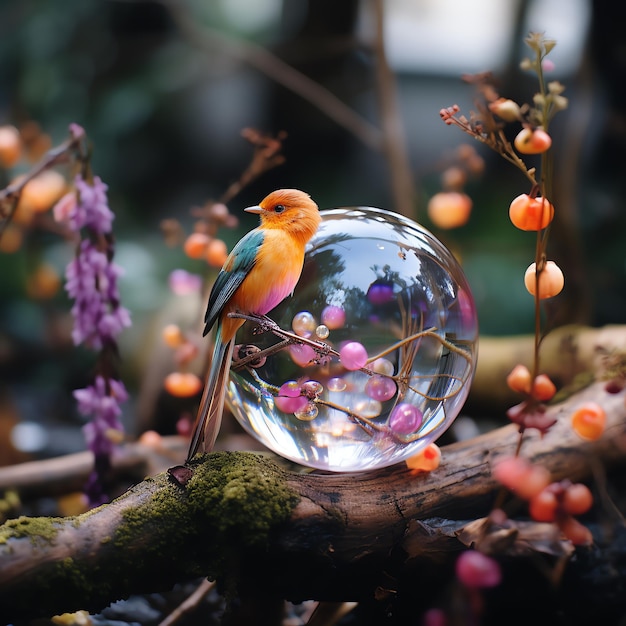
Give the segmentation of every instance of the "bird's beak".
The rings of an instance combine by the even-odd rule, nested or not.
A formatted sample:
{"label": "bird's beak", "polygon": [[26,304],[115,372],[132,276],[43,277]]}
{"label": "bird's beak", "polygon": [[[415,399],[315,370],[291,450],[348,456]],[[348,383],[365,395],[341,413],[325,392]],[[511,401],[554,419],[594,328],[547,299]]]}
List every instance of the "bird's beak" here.
{"label": "bird's beak", "polygon": [[253,213],[255,214],[259,214],[263,212],[264,210],[262,207],[258,206],[252,206],[244,209],[245,212]]}

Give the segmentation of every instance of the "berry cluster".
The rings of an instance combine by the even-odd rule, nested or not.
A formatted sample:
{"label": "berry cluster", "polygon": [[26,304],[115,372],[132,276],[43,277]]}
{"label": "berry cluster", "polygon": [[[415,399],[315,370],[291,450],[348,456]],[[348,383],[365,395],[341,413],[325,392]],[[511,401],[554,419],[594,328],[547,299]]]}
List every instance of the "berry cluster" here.
{"label": "berry cluster", "polygon": [[555,522],[566,537],[575,545],[586,545],[592,542],[591,532],[574,517],[588,512],[593,503],[593,497],[587,486],[567,480],[551,483],[549,473],[544,467],[533,464],[519,457],[508,457],[500,460],[493,468],[493,474],[496,479],[520,498],[527,501],[529,514],[533,520],[540,522]]}

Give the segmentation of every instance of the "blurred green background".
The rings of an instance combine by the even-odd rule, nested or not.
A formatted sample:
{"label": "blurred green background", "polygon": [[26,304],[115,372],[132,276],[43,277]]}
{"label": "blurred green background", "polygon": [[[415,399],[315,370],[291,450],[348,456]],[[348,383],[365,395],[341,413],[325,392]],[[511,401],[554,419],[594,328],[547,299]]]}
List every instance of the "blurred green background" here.
{"label": "blurred green background", "polygon": [[[116,214],[117,261],[126,271],[121,285],[124,304],[131,310],[134,326],[119,339],[124,375],[135,402],[127,409],[130,431],[143,429],[135,422],[148,365],[158,355],[166,361],[172,357],[158,348],[165,311],[184,305],[187,317],[197,315],[196,302],[174,303],[166,281],[171,270],[181,267],[202,275],[207,266],[162,243],[161,220],[174,217],[189,231],[194,221],[189,209],[219,197],[247,166],[253,150],[240,134],[245,126],[274,134],[285,130],[285,163],[248,185],[229,206],[241,219],[238,229],[222,233],[229,246],[256,223],[240,211],[277,187],[297,187],[308,191],[322,208],[367,205],[394,210],[387,159],[309,101],[278,82],[263,69],[264,50],[318,83],[374,126],[380,127],[374,36],[374,3],[366,0],[190,0],[186,2],[67,0],[5,0],[0,7],[0,124],[20,124],[34,119],[56,144],[65,139],[69,122],[82,124],[93,144],[93,169],[109,186],[110,205]],[[556,163],[554,197],[557,213],[549,247],[566,274],[566,290],[549,305],[552,323],[581,322],[596,325],[626,321],[626,248],[624,202],[626,196],[624,6],[589,0],[512,1],[481,0],[468,4],[446,0],[390,0],[385,3],[385,48],[396,77],[399,107],[416,192],[413,217],[437,234],[459,257],[474,291],[482,334],[502,335],[532,332],[532,300],[524,289],[521,275],[534,256],[534,235],[514,230],[507,217],[511,198],[530,190],[522,174],[475,142],[473,146],[485,160],[485,172],[465,186],[475,205],[468,225],[453,231],[437,231],[424,211],[429,197],[440,189],[440,174],[455,148],[472,140],[439,120],[439,109],[457,102],[465,113],[473,109],[473,88],[460,80],[461,74],[492,70],[501,81],[500,93],[519,102],[529,102],[537,88],[534,77],[519,70],[519,61],[529,53],[522,40],[529,31],[543,31],[558,42],[549,79],[564,82],[571,106],[557,117],[552,128]],[[66,342],[69,302],[62,291],[46,302],[28,297],[27,275],[44,259],[61,273],[73,250],[51,231],[31,230],[19,251],[0,256],[0,361],[4,413],[8,420],[47,425],[43,443],[30,443],[30,451],[52,455],[84,447],[70,390],[86,385],[95,356]],[[3,187],[18,172],[0,172]],[[161,397],[157,405],[167,413],[170,400]]]}

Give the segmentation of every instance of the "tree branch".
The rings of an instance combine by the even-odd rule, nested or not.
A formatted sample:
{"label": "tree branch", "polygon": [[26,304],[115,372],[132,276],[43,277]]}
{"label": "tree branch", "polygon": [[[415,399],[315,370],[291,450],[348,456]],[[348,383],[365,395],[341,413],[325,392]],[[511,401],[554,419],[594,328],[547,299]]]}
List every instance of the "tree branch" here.
{"label": "tree branch", "polygon": [[[414,572],[428,563],[429,576],[464,545],[461,531],[468,526],[466,520],[487,515],[498,487],[490,474],[492,463],[500,456],[513,453],[519,434],[513,424],[469,441],[444,447],[442,467],[429,474],[411,474],[403,464],[372,473],[327,475],[288,472],[260,454],[219,452],[195,460],[188,474],[184,468],[176,473],[178,480],[166,473],[145,480],[112,503],[72,519],[18,518],[0,527],[0,602],[9,620],[26,619],[79,609],[97,610],[112,601],[136,593],[169,589],[176,582],[201,576],[216,578],[223,587],[267,589],[296,601],[306,598],[335,600],[371,597],[384,571]],[[550,409],[560,421],[544,438],[528,432],[522,451],[525,456],[548,467],[554,479],[587,479],[599,465],[609,467],[624,462],[626,447],[626,411],[623,394],[608,394],[598,382]],[[607,412],[608,423],[604,437],[593,443],[584,442],[570,429],[568,416],[578,403],[590,399],[600,402]]]}

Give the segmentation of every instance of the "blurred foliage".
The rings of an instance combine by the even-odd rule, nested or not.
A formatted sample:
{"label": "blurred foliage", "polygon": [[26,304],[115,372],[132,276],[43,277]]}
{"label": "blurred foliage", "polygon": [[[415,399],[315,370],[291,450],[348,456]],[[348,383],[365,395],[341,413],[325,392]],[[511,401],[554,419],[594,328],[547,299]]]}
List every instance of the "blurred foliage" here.
{"label": "blurred foliage", "polygon": [[[139,388],[147,361],[153,358],[164,311],[173,309],[166,276],[177,267],[206,274],[206,264],[186,258],[180,247],[166,247],[158,227],[163,218],[176,217],[188,231],[193,223],[190,209],[222,194],[248,164],[252,150],[239,133],[246,126],[273,133],[285,130],[285,163],[247,186],[229,207],[236,214],[277,187],[299,187],[311,193],[321,207],[369,205],[392,209],[387,161],[305,100],[238,59],[215,38],[211,48],[211,31],[269,48],[280,58],[324,86],[370,122],[378,126],[375,61],[370,50],[354,38],[355,26],[367,3],[299,0],[258,4],[268,13],[250,14],[221,2],[175,3],[189,9],[193,23],[207,35],[201,46],[179,27],[165,3],[88,0],[10,0],[0,6],[0,124],[20,125],[34,119],[56,144],[65,138],[69,122],[81,123],[93,143],[93,169],[109,186],[110,205],[116,213],[117,261],[126,270],[121,293],[135,324],[120,340],[128,387]],[[578,74],[561,77],[572,105],[553,126],[557,164],[557,213],[561,207],[565,222],[556,222],[550,239],[568,281],[565,296],[556,298],[550,310],[556,322],[623,323],[626,317],[626,263],[624,257],[624,112],[615,94],[625,71],[616,54],[623,35],[608,41],[598,34],[611,25],[596,1],[590,39]],[[37,421],[62,422],[74,414],[70,391],[85,384],[92,356],[74,350],[67,340],[67,299],[62,291],[45,302],[31,300],[26,289],[27,276],[42,258],[60,272],[72,254],[71,246],[45,230],[31,231],[19,251],[1,256],[0,365],[8,404],[20,402],[20,415]],[[496,334],[532,332],[532,301],[523,288],[522,275],[534,252],[534,238],[511,227],[506,214],[511,197],[528,190],[522,176],[477,146],[486,161],[485,173],[466,187],[475,204],[470,223],[457,231],[433,231],[460,257],[476,296],[482,332]],[[430,228],[424,209],[428,197],[440,189],[440,166],[465,137],[440,123],[438,110],[457,101],[465,112],[472,108],[472,88],[454,77],[403,72],[397,79],[411,163],[419,190],[415,217]],[[511,66],[502,78],[502,94],[520,101],[531,99],[535,86],[518,69],[519,47],[511,41]],[[238,229],[222,233],[230,247],[255,221],[244,215]],[[6,185],[16,172],[0,172],[0,183]],[[38,389],[37,399],[26,401],[33,389]]]}

